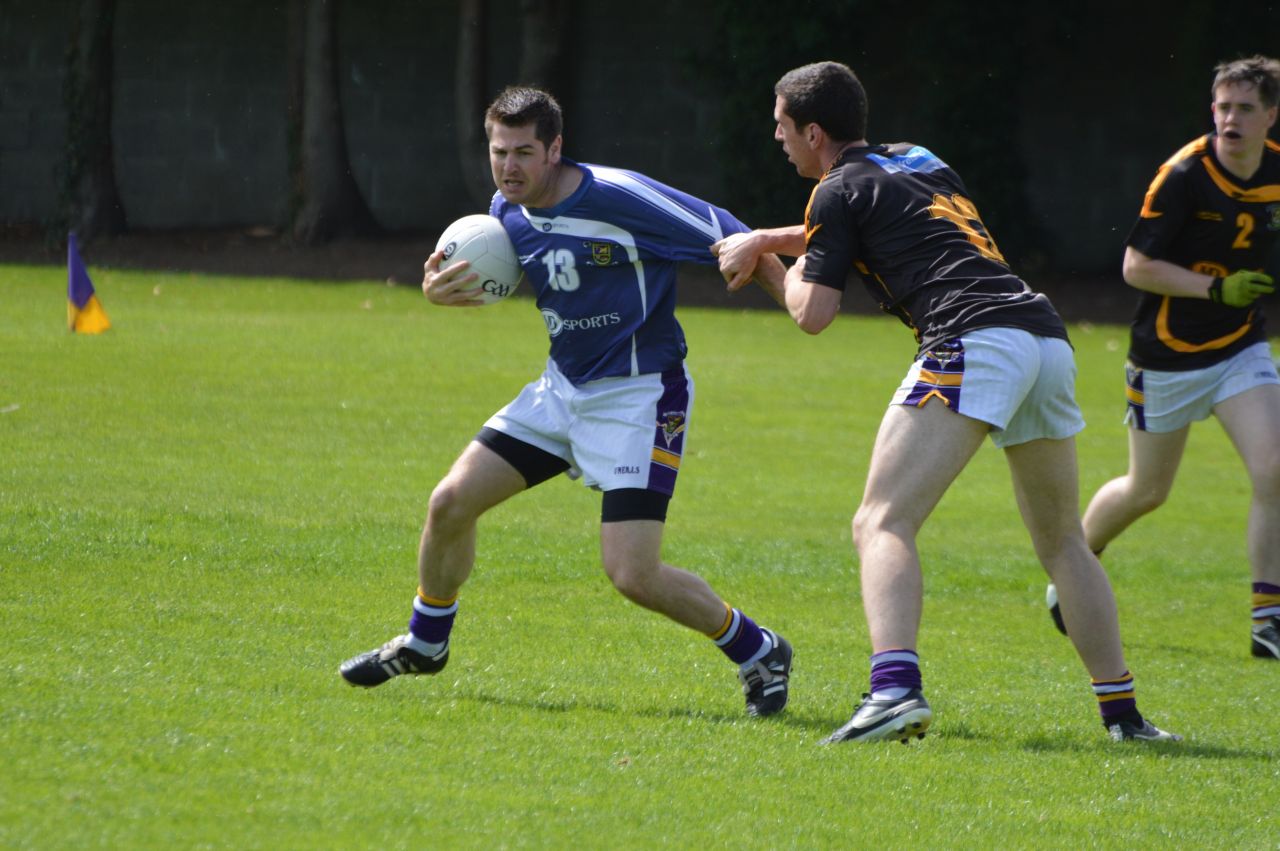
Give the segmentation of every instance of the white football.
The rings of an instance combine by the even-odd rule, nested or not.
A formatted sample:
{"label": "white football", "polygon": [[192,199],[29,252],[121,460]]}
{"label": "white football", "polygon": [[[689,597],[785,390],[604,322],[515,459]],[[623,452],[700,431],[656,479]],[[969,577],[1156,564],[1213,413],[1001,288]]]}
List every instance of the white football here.
{"label": "white football", "polygon": [[445,269],[457,262],[464,260],[470,263],[470,271],[480,275],[475,285],[481,289],[480,297],[484,304],[491,304],[509,297],[517,288],[523,276],[513,244],[497,218],[486,214],[475,214],[462,217],[448,226],[437,241],[436,250],[444,252],[440,268]]}

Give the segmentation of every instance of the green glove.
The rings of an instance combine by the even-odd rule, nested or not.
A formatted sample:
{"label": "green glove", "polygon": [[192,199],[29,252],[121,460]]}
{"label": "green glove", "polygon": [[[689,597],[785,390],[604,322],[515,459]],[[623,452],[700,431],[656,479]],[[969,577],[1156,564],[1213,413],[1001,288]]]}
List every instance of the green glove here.
{"label": "green glove", "polygon": [[1249,307],[1258,297],[1273,293],[1276,288],[1271,277],[1263,273],[1246,270],[1241,270],[1225,277],[1215,277],[1208,291],[1210,299],[1216,303],[1238,308]]}

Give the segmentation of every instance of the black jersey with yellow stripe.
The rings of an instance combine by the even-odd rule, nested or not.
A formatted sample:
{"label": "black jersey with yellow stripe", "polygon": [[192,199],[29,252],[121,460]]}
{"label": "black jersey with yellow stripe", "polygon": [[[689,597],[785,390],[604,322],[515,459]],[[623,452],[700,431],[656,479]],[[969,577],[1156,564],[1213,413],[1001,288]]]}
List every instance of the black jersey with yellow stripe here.
{"label": "black jersey with yellow stripe", "polygon": [[806,256],[804,280],[842,290],[851,271],[855,269],[883,311],[899,318],[914,331],[922,352],[967,332],[988,327],[1016,327],[1043,336],[1067,339],[1066,327],[1045,295],[1034,292],[1009,268],[978,213],[957,173],[926,148],[908,143],[850,148],[843,153],[815,187],[805,214]]}
{"label": "black jersey with yellow stripe", "polygon": [[[1209,275],[1224,276],[1243,269],[1262,271],[1280,236],[1280,145],[1268,141],[1259,170],[1247,181],[1234,176],[1217,160],[1212,132],[1187,144],[1160,167],[1146,194],[1142,210],[1126,241],[1128,245],[1149,256]],[[1139,367],[1164,371],[1181,371],[1205,368],[1233,356],[1247,346],[1266,339],[1264,316],[1259,302],[1248,308],[1233,308],[1203,299],[1173,297],[1143,292],[1132,321],[1129,358]]]}

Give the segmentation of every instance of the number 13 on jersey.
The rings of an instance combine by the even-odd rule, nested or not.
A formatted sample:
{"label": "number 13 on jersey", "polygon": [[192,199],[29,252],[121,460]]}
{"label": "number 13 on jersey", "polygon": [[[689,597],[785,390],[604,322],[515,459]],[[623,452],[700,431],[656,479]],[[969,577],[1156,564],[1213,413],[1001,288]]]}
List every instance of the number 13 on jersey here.
{"label": "number 13 on jersey", "polygon": [[562,248],[549,251],[544,255],[543,260],[548,272],[548,284],[553,290],[570,292],[579,289],[580,279],[576,267],[575,257],[571,251]]}

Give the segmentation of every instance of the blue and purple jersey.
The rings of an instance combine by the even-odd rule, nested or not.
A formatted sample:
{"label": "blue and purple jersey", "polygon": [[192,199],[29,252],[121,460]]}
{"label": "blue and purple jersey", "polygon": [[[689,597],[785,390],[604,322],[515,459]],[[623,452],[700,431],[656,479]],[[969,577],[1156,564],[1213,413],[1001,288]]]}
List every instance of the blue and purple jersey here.
{"label": "blue and purple jersey", "polygon": [[658,373],[680,365],[688,351],[683,331],[674,315],[677,263],[687,261],[709,264],[717,262],[708,247],[728,234],[749,231],[748,227],[723,209],[632,171],[562,160],[563,165],[583,170],[582,184],[566,199],[550,209],[529,208],[508,202],[496,192],[489,212],[500,219],[512,240],[525,276],[532,286],[550,337],[550,356],[562,373],[575,385],[602,378]]}

